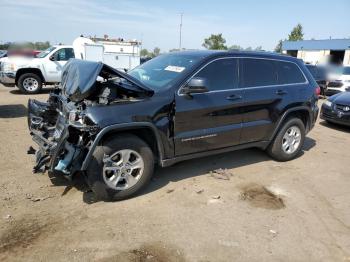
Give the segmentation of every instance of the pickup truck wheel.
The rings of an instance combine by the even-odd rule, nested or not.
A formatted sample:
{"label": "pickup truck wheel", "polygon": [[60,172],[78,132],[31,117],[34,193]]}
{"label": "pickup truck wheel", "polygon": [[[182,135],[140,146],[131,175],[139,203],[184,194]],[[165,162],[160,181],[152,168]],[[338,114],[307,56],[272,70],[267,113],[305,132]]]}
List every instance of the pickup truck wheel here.
{"label": "pickup truck wheel", "polygon": [[40,77],[36,74],[32,73],[25,73],[18,78],[18,87],[23,93],[28,94],[36,94],[40,92],[42,88],[42,81]]}
{"label": "pickup truck wheel", "polygon": [[116,200],[120,200],[128,198],[140,191],[149,181],[153,173],[154,165],[154,158],[153,153],[149,146],[142,140],[136,136],[130,135],[123,135],[106,140],[102,145],[96,147],[91,161],[87,169],[87,181],[92,190],[99,199],[110,201]]}
{"label": "pickup truck wheel", "polygon": [[303,122],[298,118],[292,118],[286,121],[273,140],[267,150],[268,154],[273,158],[278,161],[288,161],[294,159],[300,152],[302,148],[305,138],[305,128]]}

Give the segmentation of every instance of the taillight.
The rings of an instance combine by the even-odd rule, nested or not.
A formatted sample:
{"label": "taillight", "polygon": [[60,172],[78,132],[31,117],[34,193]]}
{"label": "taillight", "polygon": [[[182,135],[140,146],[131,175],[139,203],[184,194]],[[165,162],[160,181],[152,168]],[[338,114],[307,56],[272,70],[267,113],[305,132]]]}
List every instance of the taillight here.
{"label": "taillight", "polygon": [[318,85],[315,89],[315,93],[318,97],[321,93],[321,90],[319,86]]}

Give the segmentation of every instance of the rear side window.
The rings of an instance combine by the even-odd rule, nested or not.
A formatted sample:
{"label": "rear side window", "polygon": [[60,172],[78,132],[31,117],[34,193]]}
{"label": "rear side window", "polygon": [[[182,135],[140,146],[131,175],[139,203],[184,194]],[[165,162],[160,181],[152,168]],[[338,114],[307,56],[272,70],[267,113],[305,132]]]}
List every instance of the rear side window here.
{"label": "rear side window", "polygon": [[255,87],[262,86],[277,85],[277,75],[274,64],[274,60],[257,59],[253,59],[244,58],[242,61],[242,87]]}
{"label": "rear side window", "polygon": [[208,83],[208,87],[207,87],[210,91],[214,91],[232,89],[237,87],[238,75],[238,66],[237,59],[231,58],[226,59],[220,59],[215,61],[211,63],[206,66],[195,75],[195,77],[201,77],[206,79]]}
{"label": "rear side window", "polygon": [[278,69],[278,80],[279,84],[291,84],[304,83],[307,81],[299,68],[295,63],[279,61],[276,61],[276,65]]}

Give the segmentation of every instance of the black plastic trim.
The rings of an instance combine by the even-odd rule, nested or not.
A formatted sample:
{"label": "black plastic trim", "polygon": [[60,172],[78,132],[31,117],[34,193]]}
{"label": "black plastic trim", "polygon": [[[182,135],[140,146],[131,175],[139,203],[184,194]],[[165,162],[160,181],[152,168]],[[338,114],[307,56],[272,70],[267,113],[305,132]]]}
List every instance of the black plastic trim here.
{"label": "black plastic trim", "polygon": [[132,129],[146,128],[150,128],[154,132],[156,139],[159,156],[159,162],[161,162],[164,157],[164,151],[162,141],[156,127],[151,123],[147,122],[135,122],[137,123],[132,123],[116,124],[108,126],[104,128],[98,133],[85,158],[82,164],[81,170],[86,170],[91,159],[94,151],[97,146],[105,135],[113,131],[124,131]]}
{"label": "black plastic trim", "polygon": [[184,155],[169,159],[165,159],[160,162],[161,166],[164,167],[170,166],[178,162],[179,162],[192,159],[197,158],[213,155],[227,152],[239,150],[249,148],[254,148],[254,147],[263,149],[264,150],[266,149],[270,142],[271,141],[258,141],[260,142],[255,142],[238,145],[234,146],[217,149],[209,151],[205,151],[197,153]]}

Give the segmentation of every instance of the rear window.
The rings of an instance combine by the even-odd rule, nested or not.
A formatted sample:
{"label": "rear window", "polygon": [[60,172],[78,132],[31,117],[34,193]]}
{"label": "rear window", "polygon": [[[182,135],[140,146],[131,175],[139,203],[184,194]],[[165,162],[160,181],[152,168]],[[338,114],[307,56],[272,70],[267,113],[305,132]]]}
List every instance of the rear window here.
{"label": "rear window", "polygon": [[242,87],[255,87],[262,86],[277,85],[277,75],[275,70],[274,61],[272,60],[243,58],[242,61]]}
{"label": "rear window", "polygon": [[278,83],[281,84],[290,84],[305,83],[306,81],[305,77],[304,76],[298,66],[294,63],[290,62],[276,61],[276,63],[278,74]]}
{"label": "rear window", "polygon": [[326,77],[326,73],[324,68],[311,65],[306,65],[306,66],[314,78],[318,80],[324,80]]}

